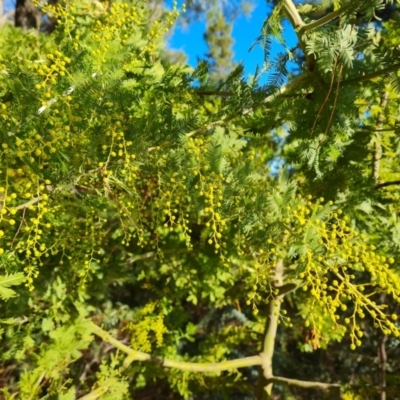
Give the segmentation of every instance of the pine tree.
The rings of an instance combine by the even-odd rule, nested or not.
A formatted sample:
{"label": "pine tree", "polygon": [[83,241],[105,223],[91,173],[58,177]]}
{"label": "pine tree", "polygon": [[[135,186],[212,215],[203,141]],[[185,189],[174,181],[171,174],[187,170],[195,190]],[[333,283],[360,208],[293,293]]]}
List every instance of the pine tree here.
{"label": "pine tree", "polygon": [[210,61],[210,66],[212,73],[212,80],[216,82],[222,82],[229,74],[232,70],[233,62],[233,54],[231,48],[233,43],[232,34],[232,27],[233,21],[227,21],[221,9],[217,4],[207,12],[207,29],[204,35],[204,38],[208,46],[208,52],[207,57]]}
{"label": "pine tree", "polygon": [[32,2],[31,0],[16,0],[15,19],[15,26],[24,28],[25,29],[29,29],[33,28],[35,29],[39,29],[41,16],[39,11]]}

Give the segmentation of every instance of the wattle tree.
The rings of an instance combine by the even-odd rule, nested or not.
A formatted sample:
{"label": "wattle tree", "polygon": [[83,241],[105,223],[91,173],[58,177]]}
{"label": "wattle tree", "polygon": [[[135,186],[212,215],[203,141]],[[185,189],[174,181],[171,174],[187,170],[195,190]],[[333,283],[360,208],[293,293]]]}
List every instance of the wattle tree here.
{"label": "wattle tree", "polygon": [[[168,59],[164,38],[185,7],[166,10],[159,19],[152,19],[146,1],[95,2],[82,0],[40,5],[56,23],[50,35],[4,25],[0,31],[0,283],[1,383],[4,399],[121,399],[134,398],[237,399],[320,398],[390,398],[400,389],[394,373],[397,363],[388,368],[387,345],[394,346],[400,336],[399,313],[400,290],[399,259],[400,229],[398,213],[400,175],[399,166],[399,25],[390,19],[380,26],[363,22],[373,19],[383,0],[354,0],[334,2],[334,10],[317,20],[309,17],[320,6],[297,6],[290,0],[280,0],[264,23],[258,41],[264,48],[266,61],[259,74],[246,81],[241,65],[216,82],[216,66],[201,62],[196,69]],[[368,371],[376,371],[377,382],[363,380],[363,372],[340,361],[371,348],[378,341],[379,363],[368,360]],[[276,39],[284,44],[281,21],[287,17],[298,34],[298,45],[271,59],[268,55]],[[326,362],[326,373],[307,364],[306,358]],[[288,71],[288,61],[298,62],[298,74]],[[268,73],[268,84],[259,85],[261,73]],[[297,359],[304,354],[303,369]]]}

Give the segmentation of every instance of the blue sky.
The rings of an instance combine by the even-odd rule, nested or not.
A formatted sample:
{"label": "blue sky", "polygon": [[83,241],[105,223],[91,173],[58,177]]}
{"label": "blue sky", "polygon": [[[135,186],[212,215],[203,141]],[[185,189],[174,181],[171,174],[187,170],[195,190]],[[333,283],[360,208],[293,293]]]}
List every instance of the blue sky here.
{"label": "blue sky", "polygon": [[[254,9],[249,16],[242,16],[235,21],[233,29],[233,36],[234,42],[233,49],[235,62],[244,64],[246,76],[253,75],[257,66],[262,67],[263,61],[263,51],[260,45],[255,46],[250,53],[249,50],[256,39],[260,34],[264,20],[269,15],[271,8],[265,0],[253,0]],[[178,25],[174,31],[168,42],[170,48],[184,51],[187,55],[189,64],[193,67],[197,65],[198,58],[204,58],[207,51],[206,44],[203,39],[203,35],[205,30],[205,21],[199,21],[186,28]],[[297,42],[296,34],[288,21],[284,21],[284,36],[289,47],[295,46]],[[283,47],[276,42],[271,53],[271,58],[283,50]],[[182,5],[182,0],[177,3]],[[165,3],[172,3],[169,0]]]}
{"label": "blue sky", "polygon": [[[262,68],[263,60],[263,53],[262,49],[258,44],[250,53],[249,50],[255,40],[260,34],[261,28],[265,19],[271,10],[271,8],[265,0],[253,0],[254,9],[249,16],[242,16],[235,21],[233,29],[234,46],[233,44],[234,61],[238,63],[243,63],[245,68],[245,76],[253,75],[258,64]],[[205,20],[190,24],[189,27],[185,28],[178,24],[168,42],[168,46],[172,49],[183,50],[186,54],[190,65],[195,67],[199,59],[205,58],[207,51],[206,44],[203,39],[203,35],[205,30]],[[289,47],[293,47],[297,42],[296,34],[288,22],[284,21],[285,34],[285,38]],[[279,52],[283,51],[283,47],[276,42],[271,53],[272,58]],[[8,10],[15,8],[15,0],[5,0],[5,9]],[[172,0],[166,0],[166,4],[171,4]],[[184,2],[179,0],[178,7]]]}
{"label": "blue sky", "polygon": [[16,4],[15,0],[6,0],[4,4],[4,12],[7,12],[13,9],[14,7],[15,9],[15,2]]}

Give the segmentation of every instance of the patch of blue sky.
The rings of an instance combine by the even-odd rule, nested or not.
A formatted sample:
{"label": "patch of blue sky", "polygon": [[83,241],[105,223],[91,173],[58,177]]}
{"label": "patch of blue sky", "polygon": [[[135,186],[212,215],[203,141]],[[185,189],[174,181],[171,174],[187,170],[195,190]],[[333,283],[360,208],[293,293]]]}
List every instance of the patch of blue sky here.
{"label": "patch of blue sky", "polygon": [[[248,16],[243,15],[236,19],[233,27],[232,36],[234,40],[233,49],[234,56],[232,61],[244,64],[244,74],[248,78],[254,75],[257,68],[262,69],[264,64],[264,52],[260,43],[252,48],[252,46],[260,35],[263,24],[265,20],[271,12],[271,6],[264,0],[253,1],[254,9]],[[200,59],[206,59],[207,47],[203,37],[206,27],[205,19],[191,23],[187,26],[183,26],[178,23],[168,41],[168,46],[170,49],[179,50],[185,53],[187,57],[189,65],[196,67]],[[294,30],[288,21],[284,19],[283,24],[285,41],[288,48],[293,48],[298,42],[296,34]],[[276,41],[274,41],[270,54],[270,61],[273,61],[276,56],[280,53],[285,52],[285,47]],[[261,85],[268,82],[268,72],[260,80]],[[289,62],[287,66],[289,71],[294,68],[294,63]],[[169,7],[173,1],[166,0],[166,3]],[[178,8],[184,2],[178,1]]]}
{"label": "patch of blue sky", "polygon": [[5,0],[4,5],[4,13],[6,13],[15,9],[16,4],[16,0]]}

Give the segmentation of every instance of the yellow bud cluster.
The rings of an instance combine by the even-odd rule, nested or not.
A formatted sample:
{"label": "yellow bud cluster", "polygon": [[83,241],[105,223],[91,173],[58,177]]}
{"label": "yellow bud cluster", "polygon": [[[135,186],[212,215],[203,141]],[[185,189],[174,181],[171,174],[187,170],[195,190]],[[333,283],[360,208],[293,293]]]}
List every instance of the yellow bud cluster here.
{"label": "yellow bud cluster", "polygon": [[[396,301],[400,301],[400,279],[389,266],[395,262],[393,258],[378,254],[376,246],[366,243],[366,235],[360,233],[351,225],[341,209],[336,209],[333,202],[324,203],[323,197],[312,202],[312,197],[303,198],[299,196],[285,207],[280,220],[285,228],[281,238],[267,238],[263,247],[254,251],[254,261],[251,278],[254,289],[248,294],[248,304],[258,302],[258,291],[274,294],[270,284],[274,280],[276,260],[284,258],[291,246],[299,246],[299,238],[303,238],[302,252],[295,264],[297,273],[292,277],[303,281],[302,289],[308,293],[309,312],[307,322],[322,342],[327,329],[342,336],[348,330],[354,348],[361,345],[362,332],[359,320],[365,318],[367,313],[374,319],[376,324],[385,332],[400,336],[400,330],[394,322],[398,316],[386,313],[384,304],[379,304],[371,299],[371,292],[389,291]],[[364,279],[359,279],[362,271]],[[265,301],[264,296],[259,299]]]}

